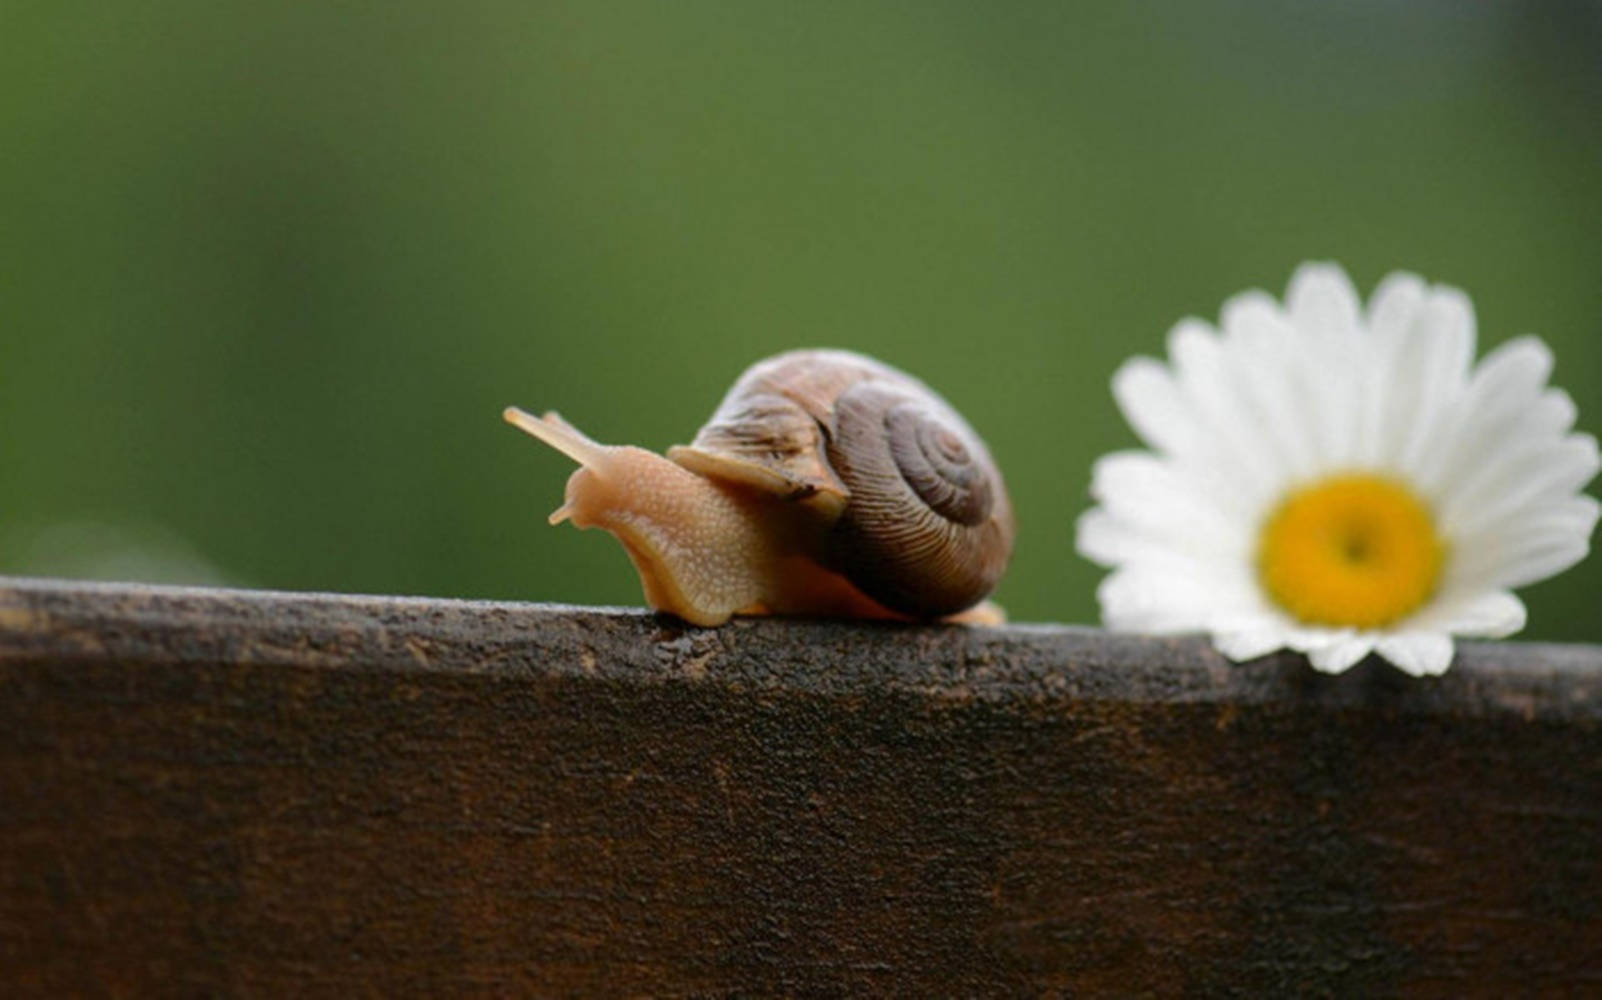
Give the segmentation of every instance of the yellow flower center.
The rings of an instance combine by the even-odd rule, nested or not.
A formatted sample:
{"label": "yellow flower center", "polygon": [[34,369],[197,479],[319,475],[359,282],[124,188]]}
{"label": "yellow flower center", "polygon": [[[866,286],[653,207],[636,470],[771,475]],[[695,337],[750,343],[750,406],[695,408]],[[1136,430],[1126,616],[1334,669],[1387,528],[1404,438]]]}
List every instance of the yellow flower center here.
{"label": "yellow flower center", "polygon": [[1364,628],[1385,626],[1401,619],[1422,605],[1434,593],[1444,556],[1444,544],[1437,536],[1429,510],[1403,485],[1390,479],[1368,474],[1342,474],[1318,481],[1290,493],[1266,520],[1259,538],[1256,560],[1260,583],[1277,604],[1303,623]]}

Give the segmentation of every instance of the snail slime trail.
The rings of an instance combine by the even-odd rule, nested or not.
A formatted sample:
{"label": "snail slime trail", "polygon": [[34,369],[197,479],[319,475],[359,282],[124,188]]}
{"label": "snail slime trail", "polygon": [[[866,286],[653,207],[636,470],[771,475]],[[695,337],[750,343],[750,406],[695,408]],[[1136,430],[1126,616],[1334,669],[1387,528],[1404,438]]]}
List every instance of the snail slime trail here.
{"label": "snail slime trail", "polygon": [[539,418],[510,406],[503,418],[579,463],[551,523],[569,520],[578,528],[600,527],[619,539],[638,571],[648,604],[700,625],[720,624],[737,612],[992,623],[1004,619],[998,607],[984,600],[1004,572],[1016,533],[1012,511],[1002,478],[983,442],[949,404],[921,382],[867,356],[839,350],[800,350],[758,362],[741,375],[691,444],[671,447],[665,457],[636,447],[597,444],[552,411]]}

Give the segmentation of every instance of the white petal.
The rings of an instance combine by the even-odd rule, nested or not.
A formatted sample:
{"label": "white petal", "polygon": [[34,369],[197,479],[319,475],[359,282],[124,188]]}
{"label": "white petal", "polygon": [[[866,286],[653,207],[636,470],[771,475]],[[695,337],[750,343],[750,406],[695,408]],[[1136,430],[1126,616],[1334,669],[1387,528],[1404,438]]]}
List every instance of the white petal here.
{"label": "white petal", "polygon": [[1408,632],[1435,632],[1473,637],[1500,638],[1514,634],[1523,628],[1526,621],[1526,608],[1517,597],[1505,590],[1491,590],[1438,601],[1405,624]]}
{"label": "white petal", "polygon": [[1335,449],[1330,442],[1339,435],[1325,432],[1326,410],[1347,408],[1347,402],[1337,398],[1340,390],[1328,366],[1311,357],[1304,340],[1271,299],[1260,293],[1237,296],[1225,305],[1221,320],[1226,349],[1245,378],[1237,378],[1236,390],[1246,398],[1262,446],[1274,449],[1277,466],[1295,480],[1306,478],[1327,466]]}
{"label": "white petal", "polygon": [[1453,430],[1451,405],[1465,393],[1473,360],[1476,324],[1471,302],[1457,289],[1438,286],[1432,289],[1414,325],[1423,355],[1419,365],[1419,406],[1401,460],[1406,469],[1416,468],[1420,458],[1448,438]]}
{"label": "white petal", "polygon": [[1389,399],[1390,368],[1383,363],[1394,354],[1406,333],[1413,325],[1427,298],[1428,288],[1419,277],[1405,272],[1395,272],[1385,278],[1372,297],[1369,310],[1369,334],[1364,343],[1365,361],[1371,370],[1359,384],[1349,388],[1346,403],[1354,412],[1356,442],[1352,454],[1353,464],[1360,467],[1377,467],[1388,450],[1386,446],[1395,430],[1387,421],[1386,409]]}
{"label": "white petal", "polygon": [[1472,309],[1466,297],[1452,289],[1432,288],[1421,306],[1414,311],[1413,321],[1375,344],[1383,369],[1375,384],[1376,394],[1367,405],[1379,425],[1369,433],[1377,448],[1373,458],[1377,465],[1403,474],[1413,468],[1428,448],[1451,435],[1452,402],[1466,389],[1473,348],[1474,324]]}
{"label": "white petal", "polygon": [[1316,336],[1341,336],[1357,329],[1359,321],[1359,299],[1348,278],[1341,266],[1331,263],[1309,262],[1300,266],[1290,281],[1286,297],[1287,312],[1298,328]]}
{"label": "white petal", "polygon": [[1493,553],[1495,563],[1487,569],[1478,560],[1471,568],[1467,568],[1454,575],[1481,585],[1508,587],[1522,587],[1548,578],[1573,566],[1588,554],[1587,539],[1561,535],[1529,538],[1517,547],[1497,550]]}
{"label": "white petal", "polygon": [[1262,420],[1250,410],[1250,398],[1242,389],[1249,379],[1237,371],[1237,360],[1208,326],[1195,320],[1178,324],[1169,335],[1169,355],[1179,383],[1217,458],[1226,462],[1262,491],[1284,478],[1275,460],[1273,444],[1262,432]]}
{"label": "white petal", "polygon": [[1443,509],[1455,501],[1461,511],[1471,511],[1481,504],[1480,497],[1486,490],[1495,491],[1508,467],[1528,458],[1530,453],[1561,441],[1577,416],[1572,400],[1562,390],[1549,390],[1538,395],[1521,395],[1513,399],[1481,401],[1476,393],[1466,393],[1457,406],[1456,424],[1441,447],[1423,457],[1414,467],[1411,477],[1421,491]]}
{"label": "white petal", "polygon": [[1205,586],[1170,575],[1150,572],[1144,573],[1125,568],[1110,573],[1097,588],[1103,623],[1110,629],[1124,631],[1170,632],[1201,629],[1213,608]]}
{"label": "white petal", "polygon": [[1076,522],[1076,549],[1085,558],[1109,568],[1130,563],[1150,564],[1185,560],[1185,556],[1169,542],[1120,519],[1105,508],[1097,507],[1085,512]]}
{"label": "white petal", "polygon": [[1294,389],[1300,396],[1299,408],[1310,425],[1309,452],[1314,472],[1321,474],[1353,468],[1361,463],[1363,448],[1361,412],[1356,403],[1372,390],[1372,345],[1362,338],[1353,337],[1343,341],[1329,340],[1319,344],[1302,338],[1296,370],[1300,374]]}
{"label": "white petal", "polygon": [[1186,553],[1209,558],[1241,558],[1247,542],[1245,520],[1222,512],[1202,490],[1203,486],[1179,471],[1172,463],[1143,452],[1120,452],[1101,457],[1093,466],[1091,493],[1119,523],[1152,539],[1161,540]]}
{"label": "white petal", "polygon": [[1521,337],[1497,347],[1480,363],[1451,415],[1451,432],[1442,437],[1437,451],[1422,456],[1414,477],[1432,495],[1448,495],[1466,488],[1468,483],[1485,473],[1485,458],[1534,441],[1539,444],[1541,435],[1562,435],[1574,421],[1573,402],[1556,390],[1542,394],[1553,363],[1551,353],[1538,338]]}
{"label": "white petal", "polygon": [[1542,392],[1548,382],[1554,362],[1550,349],[1536,336],[1523,336],[1509,340],[1490,351],[1480,363],[1471,378],[1470,391],[1473,396],[1474,409],[1470,415],[1488,411],[1499,421],[1509,414],[1516,413]]}
{"label": "white petal", "polygon": [[1226,337],[1231,335],[1241,316],[1248,315],[1269,317],[1277,330],[1288,337],[1296,328],[1283,313],[1280,303],[1265,291],[1251,290],[1232,296],[1224,302],[1220,310],[1220,330]]}
{"label": "white petal", "polygon": [[1395,338],[1411,325],[1427,294],[1427,286],[1419,276],[1406,272],[1393,272],[1382,280],[1371,297],[1368,313],[1369,325],[1375,337]]}
{"label": "white petal", "polygon": [[1097,590],[1104,624],[1113,629],[1127,631],[1169,632],[1207,630],[1215,622],[1237,622],[1250,615],[1252,597],[1225,575],[1211,573],[1204,567],[1190,573],[1178,572],[1167,566],[1126,565],[1116,570],[1103,580]]}
{"label": "white petal", "polygon": [[1242,662],[1266,655],[1286,646],[1286,638],[1283,630],[1272,628],[1261,628],[1252,630],[1240,630],[1213,634],[1212,641],[1218,651],[1233,661]]}
{"label": "white petal", "polygon": [[1452,537],[1474,534],[1489,526],[1514,520],[1523,512],[1573,495],[1595,476],[1602,463],[1596,440],[1588,435],[1573,434],[1559,440],[1489,458],[1486,473],[1444,498],[1440,516],[1441,530]]}
{"label": "white petal", "polygon": [[1432,632],[1407,632],[1385,636],[1379,639],[1375,647],[1377,653],[1400,669],[1414,677],[1437,676],[1444,673],[1452,661],[1454,649],[1452,639],[1445,634]]}
{"label": "white petal", "polygon": [[1540,391],[1549,380],[1554,362],[1550,349],[1540,338],[1530,335],[1513,338],[1488,352],[1481,362],[1475,374],[1475,382],[1484,382],[1499,394],[1532,394]]}
{"label": "white petal", "polygon": [[1602,504],[1588,495],[1577,495],[1525,508],[1504,522],[1453,539],[1446,569],[1446,588],[1452,590],[1523,586],[1562,571],[1577,563],[1588,552],[1589,539],[1602,512]]}
{"label": "white petal", "polygon": [[1226,527],[1223,517],[1172,463],[1146,452],[1124,451],[1101,456],[1092,466],[1091,495],[1121,514],[1131,515],[1148,509],[1153,519],[1167,522],[1177,520],[1204,519],[1207,527]]}
{"label": "white petal", "polygon": [[1079,555],[1102,566],[1113,567],[1139,556],[1147,543],[1144,538],[1100,507],[1094,507],[1080,514],[1075,523],[1075,547]]}
{"label": "white petal", "polygon": [[1364,658],[1374,647],[1374,642],[1370,639],[1360,635],[1316,646],[1306,651],[1312,667],[1322,672],[1334,674],[1343,672]]}
{"label": "white petal", "polygon": [[1296,407],[1308,425],[1307,438],[1314,472],[1325,473],[1362,463],[1364,454],[1361,400],[1374,391],[1372,375],[1374,349],[1372,338],[1364,335],[1357,300],[1344,273],[1334,266],[1305,265],[1293,279],[1287,307],[1296,330],[1288,345],[1295,358],[1289,369],[1295,373]]}
{"label": "white petal", "polygon": [[1196,423],[1176,382],[1166,367],[1151,358],[1135,357],[1124,363],[1113,376],[1112,389],[1115,400],[1126,420],[1140,438],[1157,451],[1172,454],[1185,452],[1196,439]]}

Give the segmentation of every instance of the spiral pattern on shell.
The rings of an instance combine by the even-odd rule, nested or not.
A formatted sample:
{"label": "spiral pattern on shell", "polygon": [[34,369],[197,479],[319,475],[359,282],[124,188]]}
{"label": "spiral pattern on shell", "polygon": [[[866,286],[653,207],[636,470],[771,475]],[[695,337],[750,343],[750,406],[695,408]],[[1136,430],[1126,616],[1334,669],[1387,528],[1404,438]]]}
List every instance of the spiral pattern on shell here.
{"label": "spiral pattern on shell", "polygon": [[1014,536],[1012,512],[1000,475],[982,442],[961,417],[930,390],[908,377],[904,384],[890,380],[866,380],[850,386],[835,400],[827,450],[831,467],[850,491],[850,503],[832,533],[829,560],[866,594],[893,610],[919,617],[936,617],[969,608],[990,592],[1007,564]]}
{"label": "spiral pattern on shell", "polygon": [[949,520],[968,526],[980,524],[988,515],[993,505],[993,492],[986,470],[978,463],[958,432],[929,414],[927,408],[916,401],[909,400],[894,404],[885,411],[883,424],[892,459],[909,486],[934,511]]}

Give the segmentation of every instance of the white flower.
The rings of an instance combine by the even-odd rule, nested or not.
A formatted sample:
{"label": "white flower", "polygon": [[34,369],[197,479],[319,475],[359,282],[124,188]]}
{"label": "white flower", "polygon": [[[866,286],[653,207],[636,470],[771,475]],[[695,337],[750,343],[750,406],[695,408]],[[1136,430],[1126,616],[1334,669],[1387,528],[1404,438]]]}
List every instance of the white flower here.
{"label": "white flower", "polygon": [[1577,412],[1567,394],[1547,386],[1553,358],[1541,340],[1526,336],[1504,343],[1475,366],[1475,317],[1465,294],[1401,272],[1384,279],[1364,311],[1344,271],[1332,264],[1306,264],[1296,272],[1282,306],[1263,292],[1245,292],[1224,304],[1219,331],[1199,319],[1181,321],[1168,335],[1168,364],[1139,356],[1125,363],[1112,379],[1116,403],[1150,450],[1108,454],[1095,463],[1091,492],[1098,504],[1078,521],[1078,551],[1112,570],[1097,590],[1105,623],[1113,629],[1157,632],[1205,630],[1225,656],[1243,661],[1285,646],[1306,653],[1319,671],[1342,672],[1373,650],[1413,676],[1441,674],[1453,659],[1452,635],[1499,637],[1517,632],[1525,623],[1525,607],[1509,590],[1553,575],[1583,559],[1602,504],[1579,492],[1600,467],[1597,443],[1590,435],[1570,433]]}

